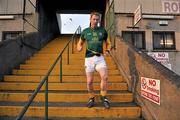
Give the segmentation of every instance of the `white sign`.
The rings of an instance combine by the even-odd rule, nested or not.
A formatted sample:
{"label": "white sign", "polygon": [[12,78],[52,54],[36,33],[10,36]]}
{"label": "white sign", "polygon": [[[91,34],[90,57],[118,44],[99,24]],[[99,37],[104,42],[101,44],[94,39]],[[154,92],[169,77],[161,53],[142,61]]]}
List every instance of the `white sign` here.
{"label": "white sign", "polygon": [[174,13],[175,14],[180,13],[180,1],[179,1],[165,0],[167,1],[162,1],[162,8],[164,13]]}
{"label": "white sign", "polygon": [[148,52],[148,55],[152,57],[154,59],[162,64],[166,67],[170,69],[171,71],[171,65],[169,61],[169,54],[165,52]]}
{"label": "white sign", "polygon": [[140,8],[142,8],[140,4],[135,11],[134,14],[134,26],[141,20],[142,16],[142,9]]}
{"label": "white sign", "polygon": [[149,78],[141,77],[141,96],[159,105],[160,105],[160,80],[153,79]]}

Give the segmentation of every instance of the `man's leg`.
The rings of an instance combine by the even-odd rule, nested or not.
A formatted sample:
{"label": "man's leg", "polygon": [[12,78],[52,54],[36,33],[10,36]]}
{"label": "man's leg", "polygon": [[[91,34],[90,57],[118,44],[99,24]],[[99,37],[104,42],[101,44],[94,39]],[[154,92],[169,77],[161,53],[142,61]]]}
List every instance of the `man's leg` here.
{"label": "man's leg", "polygon": [[93,82],[94,76],[93,77],[93,72],[88,72],[87,74],[86,72],[87,82],[87,89],[89,94],[89,98],[93,98],[94,96]]}
{"label": "man's leg", "polygon": [[94,106],[95,102],[94,98],[95,100],[95,98],[93,86],[93,82],[94,76],[93,76],[95,68],[94,69],[94,64],[93,57],[89,58],[85,58],[85,68],[87,80],[87,88],[89,96],[89,100],[87,106],[88,108],[89,106],[89,108]]}
{"label": "man's leg", "polygon": [[101,90],[101,94],[102,96],[106,96],[107,92],[108,80],[108,76],[107,69],[106,68],[102,68],[98,70],[99,73],[101,78],[101,82],[100,86]]}
{"label": "man's leg", "polygon": [[87,88],[89,96],[89,100],[87,104],[87,107],[91,108],[92,107],[95,105],[95,98],[93,86],[93,78],[94,80],[93,72],[88,72],[87,74],[86,72],[87,82]]}
{"label": "man's leg", "polygon": [[108,75],[107,68],[100,68],[98,71],[100,75],[101,79],[101,83],[100,87],[101,89],[100,93],[101,95],[101,99],[103,103],[103,105],[106,107],[104,108],[108,108],[109,110],[110,106],[109,102],[106,96],[107,95],[108,81]]}
{"label": "man's leg", "polygon": [[107,66],[105,60],[103,56],[97,57],[98,60],[97,60],[95,68],[98,73],[100,74],[101,80],[100,89],[101,87],[101,94],[102,96],[106,96],[107,92],[107,88],[108,74]]}

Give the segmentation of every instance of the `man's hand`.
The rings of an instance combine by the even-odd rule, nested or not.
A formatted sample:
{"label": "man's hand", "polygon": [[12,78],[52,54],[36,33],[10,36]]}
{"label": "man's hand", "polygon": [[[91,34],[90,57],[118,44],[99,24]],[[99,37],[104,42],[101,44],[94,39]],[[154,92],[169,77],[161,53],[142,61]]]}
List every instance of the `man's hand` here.
{"label": "man's hand", "polygon": [[77,45],[77,50],[78,52],[82,51],[83,47],[83,43],[85,43],[80,39]]}
{"label": "man's hand", "polygon": [[82,51],[83,47],[78,45],[77,48],[78,53],[79,52]]}
{"label": "man's hand", "polygon": [[105,57],[109,57],[110,55],[110,51],[108,50],[106,50],[104,55]]}

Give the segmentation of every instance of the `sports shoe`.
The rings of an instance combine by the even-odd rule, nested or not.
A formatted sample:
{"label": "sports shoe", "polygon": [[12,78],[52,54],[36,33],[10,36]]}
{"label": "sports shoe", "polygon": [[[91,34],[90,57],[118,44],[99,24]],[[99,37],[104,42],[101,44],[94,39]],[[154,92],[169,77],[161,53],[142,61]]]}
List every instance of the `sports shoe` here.
{"label": "sports shoe", "polygon": [[90,108],[94,106],[95,104],[95,102],[94,97],[92,98],[90,98],[87,104],[87,107]]}
{"label": "sports shoe", "polygon": [[105,108],[108,109],[110,108],[110,103],[106,96],[101,96],[101,100]]}

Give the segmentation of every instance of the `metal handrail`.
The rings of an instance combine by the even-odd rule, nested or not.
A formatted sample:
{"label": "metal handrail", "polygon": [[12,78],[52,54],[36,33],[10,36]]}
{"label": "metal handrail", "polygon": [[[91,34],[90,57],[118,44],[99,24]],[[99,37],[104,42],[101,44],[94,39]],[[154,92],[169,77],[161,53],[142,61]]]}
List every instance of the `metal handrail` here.
{"label": "metal handrail", "polygon": [[38,86],[33,93],[29,100],[24,106],[22,110],[18,116],[17,116],[16,120],[21,120],[29,107],[33,101],[37,94],[40,90],[44,83],[45,83],[46,87],[45,85],[45,120],[48,120],[48,77],[54,68],[58,61],[59,60],[61,60],[60,63],[60,75],[61,81],[59,82],[62,82],[62,59],[62,55],[67,47],[68,47],[69,50],[69,46],[70,42],[73,42],[74,41],[74,37],[77,31],[78,32],[79,32],[80,26],[76,29],[76,30],[74,34],[73,34],[71,39],[68,42],[61,52],[58,56],[55,61],[46,74],[42,80],[39,84]]}
{"label": "metal handrail", "polygon": [[[106,29],[109,34],[110,41],[114,43],[113,44],[112,48],[116,49],[114,48],[116,48],[115,33],[115,27],[114,14],[115,14],[114,7],[114,0],[112,0],[112,2],[110,4],[106,13]],[[111,14],[113,14],[113,19],[111,24],[110,20],[111,22]]]}
{"label": "metal handrail", "polygon": [[27,1],[35,8],[33,9],[37,9],[35,5],[33,4],[31,0],[24,0],[23,3],[23,17],[22,15],[23,23],[23,30],[24,32],[24,27],[25,21],[27,23],[39,32],[39,29],[35,26],[28,20],[27,20],[25,16],[26,14],[26,7]]}
{"label": "metal handrail", "polygon": [[[108,9],[106,13],[106,16],[107,16],[107,14],[109,14],[111,8],[113,8],[113,13],[114,13],[114,0],[112,0],[108,8],[107,8]],[[108,32],[110,28],[110,30],[114,23],[114,21],[113,24],[110,25],[108,24],[109,25],[108,28],[106,28]],[[107,20],[107,22],[110,22]],[[106,24],[107,25],[107,24]],[[106,26],[107,27],[107,26]]]}

